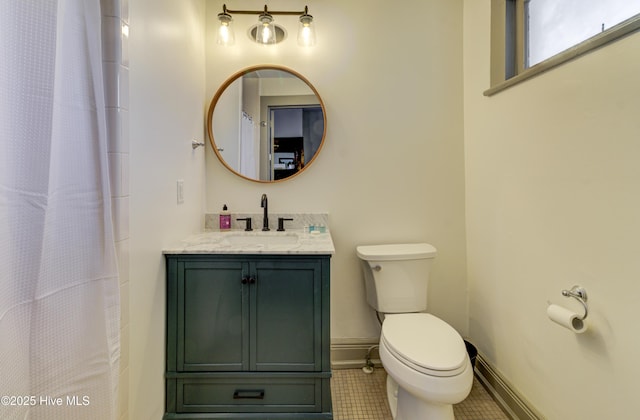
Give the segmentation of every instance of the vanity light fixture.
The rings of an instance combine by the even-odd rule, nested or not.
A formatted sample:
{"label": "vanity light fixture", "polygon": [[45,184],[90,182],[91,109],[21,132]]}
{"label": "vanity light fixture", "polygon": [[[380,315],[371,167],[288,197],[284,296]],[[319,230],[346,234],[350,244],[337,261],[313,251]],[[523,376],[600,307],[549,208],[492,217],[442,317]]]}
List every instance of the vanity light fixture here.
{"label": "vanity light fixture", "polygon": [[224,7],[223,13],[218,14],[218,19],[220,22],[220,26],[218,32],[217,43],[223,45],[227,45],[229,46],[235,44],[235,37],[232,26],[232,17],[226,11],[226,7]]}
{"label": "vanity light fixture", "polygon": [[232,10],[227,8],[225,3],[222,13],[218,14],[218,19],[220,23],[217,40],[218,44],[227,45],[233,45],[235,38],[232,26],[232,14],[253,14],[258,15],[258,24],[251,28],[249,32],[253,40],[258,43],[266,45],[274,44],[280,41],[284,38],[284,30],[274,23],[273,15],[299,15],[298,44],[305,47],[314,45],[316,40],[315,27],[313,24],[313,16],[308,14],[308,8],[306,5],[304,11],[269,11],[266,4],[263,10]]}
{"label": "vanity light fixture", "polygon": [[298,34],[298,44],[307,47],[312,46],[316,43],[315,25],[313,25],[313,16],[309,15],[307,6],[305,6],[304,14],[300,16],[299,21],[300,22]]}
{"label": "vanity light fixture", "polygon": [[274,21],[273,16],[267,11],[267,7],[265,4],[264,12],[259,15],[257,27],[255,35],[255,42],[267,45],[275,44],[276,42],[275,26],[273,22]]}

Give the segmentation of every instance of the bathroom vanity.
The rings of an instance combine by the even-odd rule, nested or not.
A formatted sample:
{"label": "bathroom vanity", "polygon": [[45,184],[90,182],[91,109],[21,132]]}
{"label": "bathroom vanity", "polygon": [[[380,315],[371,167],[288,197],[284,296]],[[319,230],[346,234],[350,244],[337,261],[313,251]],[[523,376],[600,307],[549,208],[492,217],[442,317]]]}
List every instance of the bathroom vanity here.
{"label": "bathroom vanity", "polygon": [[240,232],[215,232],[191,237],[178,246],[164,251],[167,266],[166,381],[166,419],[332,419],[330,387],[330,342],[329,319],[330,258],[334,251],[330,233],[316,235],[272,232],[247,234]]}

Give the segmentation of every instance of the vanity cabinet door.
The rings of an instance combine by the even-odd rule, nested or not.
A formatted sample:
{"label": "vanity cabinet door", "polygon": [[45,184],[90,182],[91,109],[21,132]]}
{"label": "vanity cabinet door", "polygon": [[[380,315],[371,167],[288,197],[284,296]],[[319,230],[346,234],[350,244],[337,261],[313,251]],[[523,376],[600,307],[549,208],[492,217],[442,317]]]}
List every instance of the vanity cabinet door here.
{"label": "vanity cabinet door", "polygon": [[251,304],[250,318],[251,344],[250,349],[251,370],[262,371],[319,371],[323,368],[321,364],[322,324],[321,262],[317,259],[299,260],[280,258],[260,260],[251,263],[251,273],[255,273],[255,283],[250,286]]}
{"label": "vanity cabinet door", "polygon": [[241,371],[249,369],[249,349],[248,345],[249,327],[249,297],[245,279],[248,274],[247,264],[234,260],[186,261],[178,263],[177,292],[177,372],[200,371]]}
{"label": "vanity cabinet door", "polygon": [[168,321],[168,358],[175,347],[175,372],[251,371],[294,372],[317,372],[323,370],[322,361],[322,262],[316,259],[269,258],[248,260],[231,257],[209,260],[179,260],[175,263],[176,281],[168,287],[168,310],[174,302],[176,309]]}

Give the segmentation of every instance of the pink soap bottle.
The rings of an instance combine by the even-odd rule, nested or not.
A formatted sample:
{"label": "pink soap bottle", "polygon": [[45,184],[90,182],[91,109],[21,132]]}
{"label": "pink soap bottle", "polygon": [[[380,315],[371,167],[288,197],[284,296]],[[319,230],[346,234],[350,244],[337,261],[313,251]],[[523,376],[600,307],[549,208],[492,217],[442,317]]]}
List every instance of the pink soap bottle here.
{"label": "pink soap bottle", "polygon": [[219,229],[222,230],[229,230],[231,227],[231,216],[229,212],[228,211],[227,205],[225,204],[220,214],[219,219]]}

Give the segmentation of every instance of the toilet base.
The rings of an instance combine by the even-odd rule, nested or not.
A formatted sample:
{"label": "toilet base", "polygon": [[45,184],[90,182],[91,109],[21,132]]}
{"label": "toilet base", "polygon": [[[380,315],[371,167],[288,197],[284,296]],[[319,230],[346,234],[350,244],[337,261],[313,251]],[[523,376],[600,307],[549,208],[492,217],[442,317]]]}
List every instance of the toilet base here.
{"label": "toilet base", "polygon": [[396,420],[454,420],[453,406],[449,404],[439,404],[429,403],[414,396],[408,392],[398,387],[398,385],[391,376],[387,376],[387,395],[393,419]]}
{"label": "toilet base", "polygon": [[427,402],[414,396],[400,387],[398,390],[398,408],[395,420],[454,420],[453,406],[449,404],[438,404],[431,402]]}
{"label": "toilet base", "polygon": [[473,381],[473,372],[471,364],[466,354],[467,360],[465,368],[459,375],[448,377],[433,377],[417,371],[406,365],[395,357],[388,349],[384,340],[381,340],[380,349],[380,358],[387,373],[387,394],[391,410],[395,420],[454,420],[453,411],[453,405],[463,401],[470,393]]}
{"label": "toilet base", "polygon": [[397,418],[398,391],[398,385],[391,376],[387,374],[386,385],[387,397],[388,405],[389,403],[391,413],[394,420]]}

